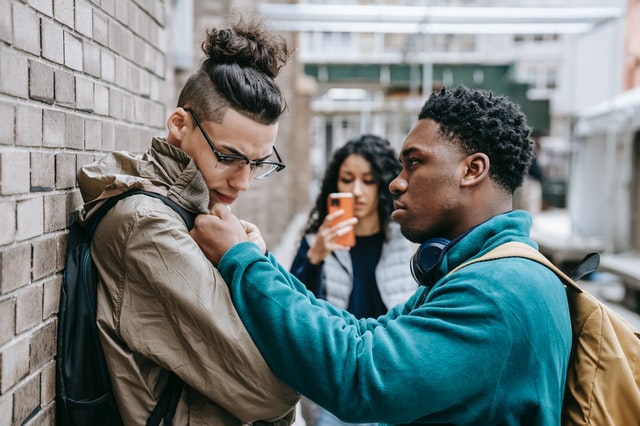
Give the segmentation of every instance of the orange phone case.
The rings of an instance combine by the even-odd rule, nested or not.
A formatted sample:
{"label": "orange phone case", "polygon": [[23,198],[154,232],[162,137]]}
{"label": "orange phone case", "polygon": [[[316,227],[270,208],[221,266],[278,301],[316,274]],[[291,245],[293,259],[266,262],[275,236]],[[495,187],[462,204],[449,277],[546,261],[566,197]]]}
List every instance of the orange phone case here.
{"label": "orange phone case", "polygon": [[[337,223],[344,221],[354,216],[354,198],[352,193],[344,192],[346,193],[331,193],[328,197],[328,214],[338,210],[344,210],[343,214],[336,218],[331,222],[332,226]],[[355,232],[353,228],[349,232],[336,238],[335,241],[339,244],[351,247],[355,245]]]}

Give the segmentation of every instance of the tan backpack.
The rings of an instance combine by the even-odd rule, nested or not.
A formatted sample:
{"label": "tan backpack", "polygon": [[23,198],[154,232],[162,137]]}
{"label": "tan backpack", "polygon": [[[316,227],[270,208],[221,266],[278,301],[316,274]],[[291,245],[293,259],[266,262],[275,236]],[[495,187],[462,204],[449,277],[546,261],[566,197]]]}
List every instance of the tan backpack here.
{"label": "tan backpack", "polygon": [[562,412],[562,425],[629,426],[640,425],[640,332],[617,313],[590,294],[579,287],[572,278],[562,272],[538,251],[526,244],[517,242],[510,242],[499,246],[482,256],[459,266],[451,272],[476,262],[509,257],[519,257],[531,259],[547,267],[557,274],[565,285],[571,316],[573,340],[567,375]]}

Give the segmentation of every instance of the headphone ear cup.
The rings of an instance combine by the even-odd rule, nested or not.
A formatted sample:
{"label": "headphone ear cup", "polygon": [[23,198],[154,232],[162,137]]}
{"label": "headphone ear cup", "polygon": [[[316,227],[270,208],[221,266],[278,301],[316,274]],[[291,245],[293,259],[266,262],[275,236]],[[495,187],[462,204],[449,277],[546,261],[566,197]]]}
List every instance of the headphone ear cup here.
{"label": "headphone ear cup", "polygon": [[450,241],[444,238],[432,238],[421,244],[412,257],[411,262],[411,271],[414,278],[417,281],[419,285],[431,286],[433,283],[431,278],[433,271],[437,269],[441,262],[441,254]]}

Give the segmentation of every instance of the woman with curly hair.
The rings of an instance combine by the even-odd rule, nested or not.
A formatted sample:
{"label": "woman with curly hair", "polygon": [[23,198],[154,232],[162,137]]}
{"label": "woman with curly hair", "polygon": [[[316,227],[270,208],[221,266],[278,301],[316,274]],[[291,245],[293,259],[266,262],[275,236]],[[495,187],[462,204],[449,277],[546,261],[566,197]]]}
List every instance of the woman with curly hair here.
{"label": "woman with curly hair", "polygon": [[[146,424],[165,389],[178,389],[173,393],[177,406],[164,417],[163,424],[183,425],[208,424],[213,425],[268,424],[289,425],[299,396],[272,374],[240,320],[229,296],[227,285],[190,236],[189,230],[179,215],[157,198],[137,193],[122,199],[106,214],[97,227],[93,238],[92,253],[100,277],[97,320],[104,352],[122,422],[127,425]],[[208,214],[214,204],[230,205],[247,189],[252,179],[262,179],[286,167],[275,146],[279,120],[286,108],[286,102],[275,80],[290,53],[283,38],[271,33],[258,21],[241,19],[229,28],[210,28],[202,45],[206,57],[201,66],[186,82],[167,120],[168,136],[153,138],[150,148],[141,156],[117,151],[81,169],[78,178],[86,212],[105,199],[136,188],[165,195],[193,214]]]}
{"label": "woman with curly hair", "polygon": [[[367,134],[349,141],[335,152],[325,172],[320,193],[312,210],[300,245],[290,270],[317,296],[325,299],[336,306],[348,310],[359,318],[376,317],[385,313],[391,307],[406,300],[416,289],[416,284],[412,283],[409,262],[412,252],[411,243],[402,236],[398,225],[390,221],[393,200],[388,186],[401,170],[401,166],[388,141],[374,135]],[[328,216],[328,195],[334,192],[351,192],[354,196],[354,215],[358,220],[354,226],[356,241],[355,247],[345,247],[335,242],[337,226],[330,225],[334,215]]]}

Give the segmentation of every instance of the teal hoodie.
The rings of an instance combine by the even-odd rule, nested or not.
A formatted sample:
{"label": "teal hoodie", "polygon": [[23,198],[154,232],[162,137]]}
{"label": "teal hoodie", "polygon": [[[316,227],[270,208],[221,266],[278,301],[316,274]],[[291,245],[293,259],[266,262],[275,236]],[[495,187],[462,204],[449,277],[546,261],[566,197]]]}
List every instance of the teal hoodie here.
{"label": "teal hoodie", "polygon": [[537,247],[529,237],[531,218],[525,211],[512,211],[492,218],[472,230],[448,250],[440,267],[438,281],[432,288],[421,287],[406,303],[396,306],[382,317],[357,320],[350,314],[314,297],[305,287],[270,255],[264,256],[254,244],[246,242],[235,245],[221,259],[219,269],[230,288],[233,300],[242,320],[270,367],[285,383],[346,421],[400,424],[511,425],[559,425],[565,378],[571,343],[571,326],[565,290],[555,274],[540,264],[524,258],[507,258],[476,263],[449,275],[447,271],[508,241],[519,241]]}

